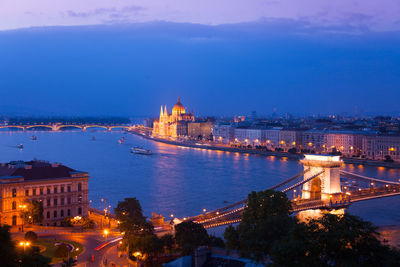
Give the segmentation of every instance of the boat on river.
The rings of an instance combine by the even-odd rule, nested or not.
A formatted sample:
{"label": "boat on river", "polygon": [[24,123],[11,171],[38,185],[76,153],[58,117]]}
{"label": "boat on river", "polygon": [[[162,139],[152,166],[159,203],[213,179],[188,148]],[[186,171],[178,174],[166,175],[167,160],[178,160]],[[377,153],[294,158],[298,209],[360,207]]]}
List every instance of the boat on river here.
{"label": "boat on river", "polygon": [[121,144],[125,143],[125,138],[123,137],[121,137],[118,141],[119,144]]}
{"label": "boat on river", "polygon": [[37,140],[37,136],[34,135],[29,138],[34,141]]}
{"label": "boat on river", "polygon": [[148,149],[146,149],[139,147],[132,147],[131,149],[131,153],[135,154],[148,155],[152,155],[152,151]]}
{"label": "boat on river", "polygon": [[16,147],[19,149],[23,149],[23,144],[18,144]]}

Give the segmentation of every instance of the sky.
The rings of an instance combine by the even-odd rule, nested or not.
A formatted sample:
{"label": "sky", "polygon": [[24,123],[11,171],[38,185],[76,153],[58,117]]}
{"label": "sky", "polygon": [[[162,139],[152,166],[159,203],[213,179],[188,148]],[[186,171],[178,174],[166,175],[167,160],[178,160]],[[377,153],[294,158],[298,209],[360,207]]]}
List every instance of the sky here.
{"label": "sky", "polygon": [[310,114],[354,113],[355,106],[360,113],[400,114],[400,36],[400,2],[396,0],[338,0],[334,1],[316,0],[289,1],[285,0],[205,0],[201,1],[181,0],[79,0],[1,0],[0,8],[0,114],[35,115],[60,115],[83,116],[91,115],[154,116],[159,112],[161,103],[171,108],[179,95],[184,105],[199,115],[245,115],[255,110],[259,114],[270,114],[275,108],[279,113]]}

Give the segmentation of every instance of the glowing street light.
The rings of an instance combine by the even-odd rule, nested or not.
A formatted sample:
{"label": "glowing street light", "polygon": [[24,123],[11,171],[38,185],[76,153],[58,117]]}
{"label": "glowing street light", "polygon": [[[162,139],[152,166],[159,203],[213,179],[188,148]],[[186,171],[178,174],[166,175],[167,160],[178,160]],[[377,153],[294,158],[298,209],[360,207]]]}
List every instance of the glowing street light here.
{"label": "glowing street light", "polygon": [[22,247],[23,247],[25,253],[25,248],[30,246],[30,242],[26,242],[22,241],[18,244]]}
{"label": "glowing street light", "polygon": [[107,237],[109,233],[109,232],[106,228],[103,232],[105,236],[105,240],[107,241]]}
{"label": "glowing street light", "polygon": [[[23,204],[25,205],[19,205],[19,208],[23,210],[24,212],[27,207],[27,205]],[[22,220],[21,231],[24,232],[24,218],[22,218]]]}

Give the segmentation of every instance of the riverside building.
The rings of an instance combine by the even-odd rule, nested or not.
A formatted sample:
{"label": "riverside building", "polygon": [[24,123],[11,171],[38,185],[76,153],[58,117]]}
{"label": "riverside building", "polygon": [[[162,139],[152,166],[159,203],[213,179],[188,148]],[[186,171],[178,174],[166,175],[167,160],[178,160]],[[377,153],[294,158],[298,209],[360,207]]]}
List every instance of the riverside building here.
{"label": "riverside building", "polygon": [[19,161],[15,161],[0,164],[0,225],[7,224],[13,226],[18,226],[23,224],[21,215],[25,208],[28,201],[35,200],[43,203],[43,221],[41,224],[47,226],[59,226],[66,217],[71,217],[78,216],[85,217],[88,213],[88,182],[89,176],[87,172],[78,171],[58,163],[51,163],[44,161],[35,160],[27,162]]}
{"label": "riverside building", "polygon": [[191,122],[195,119],[192,112],[187,112],[178,97],[177,103],[173,107],[171,115],[168,111],[166,105],[164,108],[161,106],[160,114],[159,118],[156,118],[153,123],[153,128],[152,135],[155,136],[165,137],[169,137],[188,136],[188,127],[187,122]]}

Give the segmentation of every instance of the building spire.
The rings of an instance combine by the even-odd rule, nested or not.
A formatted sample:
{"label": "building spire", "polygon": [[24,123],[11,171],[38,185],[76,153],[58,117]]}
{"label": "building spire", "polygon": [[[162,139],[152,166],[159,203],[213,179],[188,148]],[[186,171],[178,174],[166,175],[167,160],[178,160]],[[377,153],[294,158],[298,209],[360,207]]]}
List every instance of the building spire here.
{"label": "building spire", "polygon": [[162,105],[161,104],[160,115],[160,119],[164,116],[163,111]]}
{"label": "building spire", "polygon": [[168,114],[167,108],[165,104],[164,113],[164,115],[167,116]]}

